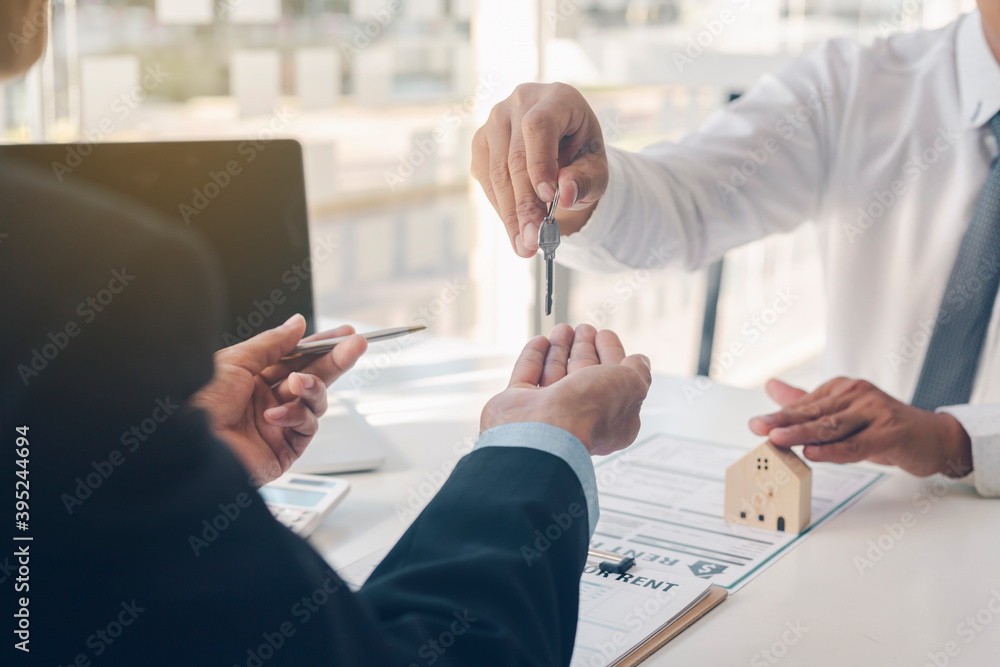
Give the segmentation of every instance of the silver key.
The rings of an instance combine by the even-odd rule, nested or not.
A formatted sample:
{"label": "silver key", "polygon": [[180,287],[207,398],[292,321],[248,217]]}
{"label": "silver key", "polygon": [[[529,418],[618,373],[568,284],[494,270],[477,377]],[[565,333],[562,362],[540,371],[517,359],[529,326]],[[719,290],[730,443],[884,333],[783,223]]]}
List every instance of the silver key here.
{"label": "silver key", "polygon": [[543,252],[544,260],[546,264],[546,286],[545,315],[551,315],[553,299],[554,275],[554,264],[555,252],[560,243],[560,230],[555,215],[559,199],[559,188],[557,184],[553,201],[550,206],[548,214],[543,221],[539,230],[539,247]]}

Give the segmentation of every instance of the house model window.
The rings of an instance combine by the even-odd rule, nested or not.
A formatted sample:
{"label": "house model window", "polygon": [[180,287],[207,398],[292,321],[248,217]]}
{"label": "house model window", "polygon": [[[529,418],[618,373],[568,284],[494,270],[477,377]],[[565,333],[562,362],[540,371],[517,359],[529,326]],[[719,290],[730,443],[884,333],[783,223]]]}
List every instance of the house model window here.
{"label": "house model window", "polygon": [[809,525],[811,501],[811,468],[791,450],[778,448],[769,442],[765,442],[747,453],[727,469],[725,479],[724,519],[735,524],[800,534]]}

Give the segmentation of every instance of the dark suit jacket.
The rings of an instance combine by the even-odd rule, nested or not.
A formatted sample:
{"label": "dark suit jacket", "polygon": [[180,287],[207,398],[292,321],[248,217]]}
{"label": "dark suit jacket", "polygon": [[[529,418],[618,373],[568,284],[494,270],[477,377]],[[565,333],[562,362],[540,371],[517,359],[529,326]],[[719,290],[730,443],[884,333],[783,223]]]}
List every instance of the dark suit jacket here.
{"label": "dark suit jacket", "polygon": [[[278,665],[557,665],[569,663],[576,626],[579,582],[588,534],[586,516],[572,523],[549,547],[526,559],[522,552],[573,503],[586,506],[581,486],[569,465],[555,456],[531,449],[488,448],[468,455],[359,593],[353,595],[310,546],[273,520],[234,455],[209,432],[204,414],[184,406],[186,399],[212,376],[212,348],[221,320],[218,278],[204,247],[191,236],[169,228],[144,209],[13,164],[0,162],[0,342],[0,444],[6,532],[33,537],[31,542],[6,540],[0,559],[4,653],[15,658],[3,664],[204,665],[259,667]],[[28,531],[12,525],[14,472],[28,469]],[[29,655],[12,649],[12,635],[21,596],[28,599]],[[27,425],[27,462],[18,465],[17,431]],[[28,547],[25,581],[13,552]]]}

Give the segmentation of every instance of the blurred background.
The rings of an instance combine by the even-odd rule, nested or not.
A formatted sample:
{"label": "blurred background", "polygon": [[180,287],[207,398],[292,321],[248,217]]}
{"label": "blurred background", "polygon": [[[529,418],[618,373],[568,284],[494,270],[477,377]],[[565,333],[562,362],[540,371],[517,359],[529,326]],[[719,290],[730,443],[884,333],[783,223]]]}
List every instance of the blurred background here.
{"label": "blurred background", "polygon": [[[0,88],[0,140],[6,143],[291,137],[303,143],[313,242],[336,250],[313,270],[319,314],[391,327],[426,319],[436,334],[517,350],[530,335],[548,331],[557,321],[586,322],[620,332],[628,350],[648,353],[657,371],[681,374],[706,373],[727,384],[755,386],[775,373],[810,386],[818,382],[818,357],[824,344],[822,281],[812,226],[728,253],[723,266],[695,274],[636,271],[619,275],[585,275],[561,269],[557,277],[555,317],[543,318],[539,298],[541,260],[517,259],[494,212],[469,176],[471,138],[493,106],[524,81],[563,81],[581,88],[601,118],[607,143],[630,149],[681,137],[759,78],[827,39],[844,37],[866,42],[903,31],[940,27],[976,5],[971,0],[54,0],[50,43],[44,62],[22,79]],[[784,294],[794,305],[778,316],[770,305]],[[698,54],[689,65],[674,60],[676,54]],[[740,356],[725,353],[734,342],[742,345]],[[714,331],[714,342],[706,348],[704,331]]]}

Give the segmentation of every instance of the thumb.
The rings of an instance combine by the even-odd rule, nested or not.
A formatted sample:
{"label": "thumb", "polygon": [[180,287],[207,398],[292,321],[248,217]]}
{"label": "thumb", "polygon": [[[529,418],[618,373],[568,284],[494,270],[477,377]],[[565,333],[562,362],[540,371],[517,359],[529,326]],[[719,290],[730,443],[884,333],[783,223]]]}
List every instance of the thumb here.
{"label": "thumb", "polygon": [[280,326],[263,332],[243,342],[221,350],[216,355],[216,359],[224,363],[229,363],[245,369],[254,375],[258,375],[266,368],[279,362],[282,356],[292,351],[301,339],[306,329],[306,319],[300,314],[296,314]]}
{"label": "thumb", "polygon": [[607,188],[609,179],[609,171],[606,153],[602,152],[584,155],[560,170],[559,174],[560,194],[560,208],[571,210],[583,210],[595,204],[604,194]]}
{"label": "thumb", "polygon": [[630,368],[638,373],[644,384],[647,392],[652,383],[651,368],[651,362],[647,356],[640,354],[635,354],[629,356],[622,360],[621,365]]}
{"label": "thumb", "polygon": [[807,392],[776,379],[772,379],[767,382],[765,388],[768,396],[782,407],[786,407],[796,400],[807,394]]}

